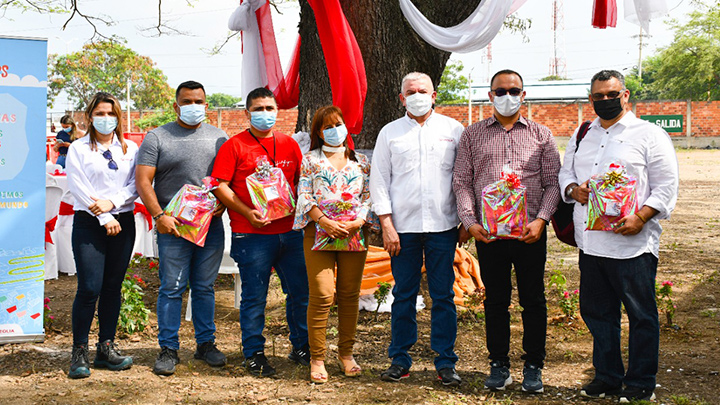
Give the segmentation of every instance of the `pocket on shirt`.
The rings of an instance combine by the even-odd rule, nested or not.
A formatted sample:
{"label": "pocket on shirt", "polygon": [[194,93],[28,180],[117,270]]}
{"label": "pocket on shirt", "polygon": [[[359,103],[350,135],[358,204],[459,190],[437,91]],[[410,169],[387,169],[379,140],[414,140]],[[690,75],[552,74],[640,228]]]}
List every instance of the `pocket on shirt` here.
{"label": "pocket on shirt", "polygon": [[407,142],[394,142],[390,144],[390,150],[392,155],[391,159],[393,172],[400,173],[406,173],[416,168],[418,164],[418,158],[415,147]]}
{"label": "pocket on shirt", "polygon": [[451,140],[441,140],[433,145],[432,155],[436,166],[441,169],[445,171],[451,171],[453,168],[456,155],[456,148],[455,143]]}

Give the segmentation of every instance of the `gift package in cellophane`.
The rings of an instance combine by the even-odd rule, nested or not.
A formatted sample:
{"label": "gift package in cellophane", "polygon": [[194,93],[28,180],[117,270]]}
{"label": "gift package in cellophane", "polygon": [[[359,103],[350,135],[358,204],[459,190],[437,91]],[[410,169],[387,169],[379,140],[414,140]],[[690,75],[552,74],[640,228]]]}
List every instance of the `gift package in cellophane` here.
{"label": "gift package in cellophane", "polygon": [[637,193],[636,189],[637,179],[628,173],[625,165],[620,162],[614,162],[609,164],[604,172],[591,176],[588,185],[590,190],[588,204],[588,217],[586,230],[612,231],[619,224],[622,218],[635,212],[636,208]]}
{"label": "gift package in cellophane", "polygon": [[218,181],[211,177],[202,178],[203,186],[198,186],[187,184],[182,187],[174,196],[164,210],[165,214],[174,217],[180,224],[176,227],[180,236],[201,247],[204,247],[205,242],[211,221],[213,212],[218,205],[216,197],[210,192],[218,187]]}
{"label": "gift package in cellophane", "polygon": [[262,215],[262,219],[271,221],[289,216],[294,214],[295,204],[295,199],[291,188],[281,169],[274,167],[270,164],[265,156],[260,156],[256,162],[256,172],[246,178],[246,183],[254,206]]}
{"label": "gift package in cellophane", "polygon": [[[319,251],[349,251],[354,252],[367,250],[362,229],[360,229],[353,234],[346,238],[340,239],[334,239],[316,222],[316,230],[315,241],[312,250]],[[336,221],[344,222],[356,220],[360,205],[354,198],[347,200],[322,200],[317,206],[327,218]]]}
{"label": "gift package in cellophane", "polygon": [[482,225],[489,234],[491,239],[517,239],[522,237],[523,230],[527,224],[526,189],[521,183],[518,175],[506,166],[503,170],[501,179],[484,187],[482,193]]}

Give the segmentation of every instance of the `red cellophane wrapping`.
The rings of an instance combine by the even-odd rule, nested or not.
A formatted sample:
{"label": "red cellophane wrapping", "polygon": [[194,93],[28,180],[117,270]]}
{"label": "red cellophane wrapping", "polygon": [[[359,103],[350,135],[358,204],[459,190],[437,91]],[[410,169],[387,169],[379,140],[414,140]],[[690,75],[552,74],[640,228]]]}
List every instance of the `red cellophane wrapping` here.
{"label": "red cellophane wrapping", "polygon": [[523,230],[528,222],[526,204],[526,188],[522,185],[517,175],[508,169],[504,169],[501,180],[492,183],[483,188],[482,195],[482,226],[490,235],[490,239],[517,239],[522,237]]}
{"label": "red cellophane wrapping", "polygon": [[186,184],[177,192],[164,210],[165,214],[174,217],[181,224],[176,227],[180,236],[201,247],[204,247],[213,212],[218,205],[216,198],[210,191],[218,187],[218,181],[210,176],[203,179],[203,186],[198,186]]}
{"label": "red cellophane wrapping", "polygon": [[614,162],[609,164],[606,171],[592,176],[587,184],[590,189],[588,205],[588,217],[586,230],[613,231],[625,216],[633,214],[636,210],[637,191],[636,191],[637,179],[627,173],[626,167],[621,162]]}
{"label": "red cellophane wrapping", "polygon": [[254,206],[262,215],[262,219],[271,221],[293,215],[295,208],[295,201],[292,190],[281,169],[272,166],[263,155],[257,159],[257,163],[256,172],[246,178],[246,183]]}

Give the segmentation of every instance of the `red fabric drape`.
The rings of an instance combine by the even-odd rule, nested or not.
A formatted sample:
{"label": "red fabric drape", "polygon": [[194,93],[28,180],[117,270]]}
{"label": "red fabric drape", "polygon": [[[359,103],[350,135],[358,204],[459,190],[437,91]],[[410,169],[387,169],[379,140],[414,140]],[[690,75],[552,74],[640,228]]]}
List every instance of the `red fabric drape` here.
{"label": "red fabric drape", "polygon": [[153,227],[153,222],[151,214],[149,212],[144,205],[136,202],[134,204],[134,209],[133,213],[136,214],[141,213],[144,217],[148,225],[148,231],[151,231]]}
{"label": "red fabric drape", "polygon": [[61,215],[65,216],[70,215],[74,215],[74,206],[65,202],[60,202],[59,214],[57,215]]}
{"label": "red fabric drape", "polygon": [[45,243],[47,243],[54,244],[54,243],[51,236],[51,232],[55,230],[56,224],[58,218],[56,215],[55,217],[45,223]]}
{"label": "red fabric drape", "polygon": [[308,0],[315,14],[319,34],[328,70],[333,96],[333,104],[337,105],[343,112],[346,124],[350,133],[355,134],[359,133],[362,127],[364,103],[367,91],[367,83],[364,62],[355,37],[338,0]]}
{"label": "red fabric drape", "polygon": [[[364,104],[367,91],[367,83],[364,62],[356,40],[338,0],[311,0],[309,2],[314,11],[321,43],[326,60],[333,97],[333,101],[343,112],[349,132],[353,134],[359,133],[362,127]],[[272,22],[270,5],[267,3],[256,11],[267,72],[268,87],[276,96],[279,108],[286,109],[297,106],[299,98],[299,53],[301,41],[299,37],[287,73],[283,75]],[[349,147],[354,148],[353,138],[348,138]]]}
{"label": "red fabric drape", "polygon": [[594,0],[592,23],[592,27],[604,29],[608,27],[616,27],[617,21],[617,7],[616,0]]}

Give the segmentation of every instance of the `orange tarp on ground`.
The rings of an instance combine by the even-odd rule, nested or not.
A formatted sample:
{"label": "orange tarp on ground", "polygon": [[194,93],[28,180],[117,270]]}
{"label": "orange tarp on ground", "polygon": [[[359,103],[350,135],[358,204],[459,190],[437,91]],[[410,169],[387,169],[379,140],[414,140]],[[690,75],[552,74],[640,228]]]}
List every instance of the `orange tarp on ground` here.
{"label": "orange tarp on ground", "polygon": [[[455,279],[454,288],[456,305],[464,305],[464,295],[470,294],[483,287],[480,275],[478,261],[468,252],[462,248],[457,248],[454,261]],[[377,282],[387,282],[394,284],[390,266],[390,258],[388,253],[380,247],[370,246],[366,262],[361,288],[361,295],[372,294],[377,288]],[[422,271],[425,272],[424,266]]]}

